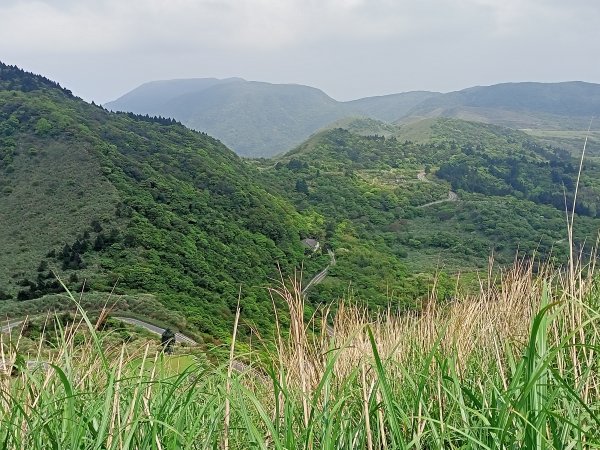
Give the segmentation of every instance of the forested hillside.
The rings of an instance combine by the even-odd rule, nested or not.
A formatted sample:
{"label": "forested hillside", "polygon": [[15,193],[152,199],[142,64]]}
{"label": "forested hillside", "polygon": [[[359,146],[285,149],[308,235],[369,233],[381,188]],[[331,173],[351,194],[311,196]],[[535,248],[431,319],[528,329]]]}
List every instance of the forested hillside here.
{"label": "forested hillside", "polygon": [[[323,215],[325,226],[322,237],[327,244],[337,249],[338,262],[315,294],[316,298],[340,295],[351,285],[359,297],[368,297],[370,302],[384,304],[392,296],[409,302],[431,287],[432,273],[441,272],[439,284],[443,293],[445,281],[450,292],[454,287],[445,275],[472,273],[487,266],[489,256],[493,254],[497,264],[510,263],[518,251],[522,257],[550,258],[560,264],[567,260],[566,240],[565,203],[571,205],[579,164],[568,152],[540,145],[523,133],[499,127],[442,118],[432,126],[434,130],[429,139],[419,143],[378,136],[359,136],[341,128],[323,132],[264,169],[263,174],[282,195],[286,193],[300,211]],[[593,160],[585,160],[577,204],[576,241],[581,245],[594,243],[600,223],[598,219],[600,166]]]}
{"label": "forested hillside", "polygon": [[[24,301],[63,290],[53,274],[58,273],[72,288],[124,294],[154,294],[165,307],[181,312],[205,340],[228,336],[240,285],[245,320],[258,331],[272,329],[272,305],[266,288],[278,277],[280,268],[286,276],[302,266],[305,283],[332,261],[326,250],[334,251],[336,264],[329,267],[325,280],[308,291],[309,308],[349,296],[369,307],[417,308],[435,284],[441,299],[453,297],[458,278],[467,289],[485,268],[491,254],[499,265],[510,263],[516,255],[564,263],[567,254],[564,206],[572,203],[580,163],[568,151],[542,144],[524,133],[500,127],[450,119],[429,120],[426,124],[394,129],[368,118],[352,122],[352,132],[338,128],[322,131],[287,154],[274,160],[242,160],[220,142],[170,119],[106,111],[100,106],[87,104],[47,79],[2,64],[0,68],[0,246],[0,296],[8,302]],[[585,251],[595,240],[600,221],[600,166],[594,158],[585,158],[576,209],[575,245]],[[321,249],[313,253],[300,243],[305,237],[320,240]],[[367,135],[370,128],[387,135]]]}
{"label": "forested hillside", "polygon": [[183,311],[204,336],[219,337],[227,334],[239,287],[243,285],[244,305],[248,320],[255,320],[259,328],[269,328],[272,306],[264,287],[268,280],[278,276],[278,264],[287,273],[300,265],[304,251],[300,242],[309,226],[285,199],[268,193],[256,180],[255,170],[216,140],[204,134],[189,130],[172,120],[111,113],[98,106],[87,104],[52,82],[6,65],[0,65],[0,218],[0,288],[3,298],[29,299],[61,289],[51,271],[55,271],[72,287],[106,291],[155,293],[170,308]]}

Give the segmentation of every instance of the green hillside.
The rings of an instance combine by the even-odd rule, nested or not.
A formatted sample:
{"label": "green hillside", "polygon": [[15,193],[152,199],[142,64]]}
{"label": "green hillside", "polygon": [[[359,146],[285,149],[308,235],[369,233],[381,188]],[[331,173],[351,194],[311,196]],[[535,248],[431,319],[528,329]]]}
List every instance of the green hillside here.
{"label": "green hillside", "polygon": [[84,279],[86,289],[109,292],[116,284],[118,293],[154,293],[167,307],[184,312],[204,336],[217,337],[227,335],[240,284],[244,293],[244,305],[248,317],[260,328],[269,328],[272,306],[264,287],[268,280],[278,276],[277,264],[286,272],[301,264],[304,252],[300,240],[307,232],[307,223],[286,200],[268,193],[256,180],[256,171],[216,140],[204,134],[191,131],[171,120],[110,113],[100,107],[85,103],[46,79],[23,72],[14,67],[0,65],[0,248],[0,288],[2,296],[22,300],[61,290],[50,270],[56,270],[70,286],[81,290]]}
{"label": "green hillside", "polygon": [[[279,277],[278,267],[287,275],[302,265],[305,283],[331,261],[326,251],[309,254],[300,239],[315,238],[335,254],[336,264],[329,267],[326,279],[309,290],[309,307],[351,294],[370,307],[414,308],[436,284],[441,299],[453,297],[458,277],[467,288],[487,266],[491,253],[499,264],[509,264],[517,251],[526,258],[535,256],[562,264],[567,256],[564,204],[572,204],[579,162],[568,151],[546,145],[521,132],[497,126],[451,119],[432,119],[399,127],[363,117],[345,122],[350,131],[338,128],[321,131],[289,153],[274,160],[243,160],[214,138],[190,130],[171,119],[110,112],[84,102],[51,81],[2,64],[0,72],[0,244],[5,250],[0,257],[0,295],[7,302],[4,311],[14,311],[18,303],[62,291],[52,272],[56,271],[72,288],[121,294],[152,294],[165,307],[187,318],[186,326],[207,340],[228,336],[240,285],[245,320],[258,331],[272,330],[272,305],[266,287]],[[585,161],[576,208],[576,246],[585,250],[595,240],[600,222],[600,164],[593,158]]]}
{"label": "green hillside", "polygon": [[[518,250],[525,258],[536,254],[543,259],[551,258],[559,264],[566,261],[565,191],[567,203],[571,203],[578,164],[568,152],[542,146],[523,133],[499,127],[450,119],[442,119],[429,124],[429,138],[417,143],[392,137],[361,136],[342,129],[323,131],[261,172],[282,195],[286,193],[300,211],[322,215],[325,226],[321,232],[325,242],[337,250],[337,264],[314,294],[314,298],[341,295],[351,286],[359,298],[368,298],[371,303],[385,304],[392,297],[409,302],[431,287],[432,273],[443,272],[439,281],[454,289],[446,275],[472,273],[486,267],[491,253],[499,264],[509,264]],[[586,160],[577,205],[576,242],[594,242],[600,223],[598,211],[600,204],[600,164]]]}
{"label": "green hillside", "polygon": [[560,147],[566,149],[575,155],[580,155],[582,150],[586,135],[588,137],[586,149],[586,153],[590,156],[596,157],[600,156],[600,125],[597,120],[591,123],[592,127],[589,132],[582,130],[577,131],[569,130],[554,130],[532,129],[524,129],[523,131],[530,135],[535,137],[537,141],[548,145]]}

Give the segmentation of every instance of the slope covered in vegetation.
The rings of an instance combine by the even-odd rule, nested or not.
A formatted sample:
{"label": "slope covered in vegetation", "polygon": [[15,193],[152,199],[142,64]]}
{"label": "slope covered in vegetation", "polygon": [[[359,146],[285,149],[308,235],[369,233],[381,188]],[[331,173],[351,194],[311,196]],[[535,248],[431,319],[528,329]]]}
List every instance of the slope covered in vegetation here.
{"label": "slope covered in vegetation", "polygon": [[[116,285],[117,293],[147,293],[156,295],[166,307],[183,312],[192,327],[207,339],[225,336],[241,284],[246,315],[258,330],[272,330],[271,301],[265,288],[268,281],[303,264],[305,282],[332,261],[325,250],[309,255],[300,242],[305,237],[315,238],[336,255],[324,281],[309,290],[310,306],[351,293],[370,307],[417,308],[435,284],[440,298],[451,299],[457,279],[473,281],[492,253],[500,264],[511,263],[517,250],[529,258],[536,253],[562,264],[568,254],[564,237],[564,204],[572,201],[579,163],[568,152],[540,144],[523,133],[495,126],[448,119],[429,121],[419,141],[356,134],[339,128],[321,132],[280,159],[246,162],[208,135],[191,131],[171,119],[110,113],[98,106],[86,104],[49,80],[2,65],[0,94],[1,154],[0,240],[1,248],[0,297],[22,301],[63,290],[51,271],[56,271],[74,288],[108,292]],[[599,165],[586,159],[575,210],[578,214],[575,241],[582,248],[595,240],[599,221]],[[357,124],[357,133],[379,124],[369,120]]]}
{"label": "slope covered in vegetation", "polygon": [[50,270],[55,270],[77,290],[86,279],[86,287],[104,292],[117,286],[117,292],[154,292],[169,308],[184,311],[204,336],[221,336],[227,328],[240,284],[244,285],[245,306],[259,327],[269,327],[270,301],[263,287],[269,278],[277,276],[277,264],[284,270],[293,270],[304,257],[300,240],[306,231],[306,222],[286,200],[268,193],[256,180],[255,170],[216,140],[204,134],[191,131],[172,120],[110,113],[100,107],[83,102],[44,78],[2,64],[0,68],[0,222],[0,287],[3,297],[28,299],[61,289]]}
{"label": "slope covered in vegetation", "polygon": [[[324,224],[320,234],[324,242],[337,250],[337,264],[315,292],[315,298],[341,296],[351,286],[359,298],[368,298],[368,302],[384,305],[392,298],[405,300],[410,303],[416,294],[424,295],[431,286],[433,272],[443,272],[437,282],[450,289],[454,285],[443,275],[477,271],[486,266],[488,257],[493,254],[500,264],[510,263],[517,251],[529,257],[535,254],[564,263],[568,254],[565,242],[565,204],[572,204],[579,162],[566,151],[540,145],[523,133],[499,127],[450,119],[441,119],[430,126],[429,137],[418,143],[379,136],[361,136],[342,129],[329,130],[321,133],[273,163],[266,161],[262,174],[274,188],[287,197],[305,214],[319,214]],[[598,218],[600,165],[593,160],[586,160],[575,210],[579,214],[576,241],[581,245],[595,242],[600,222]]]}

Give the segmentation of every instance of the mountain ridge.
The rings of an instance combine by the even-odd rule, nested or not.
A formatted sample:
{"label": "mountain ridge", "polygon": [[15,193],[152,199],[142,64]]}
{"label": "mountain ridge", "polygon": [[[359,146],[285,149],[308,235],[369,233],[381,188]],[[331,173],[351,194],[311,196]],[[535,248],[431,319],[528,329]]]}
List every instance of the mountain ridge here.
{"label": "mountain ridge", "polygon": [[[249,81],[238,78],[220,80],[208,79],[174,80],[174,88],[169,80],[146,83],[113,101],[105,104],[108,109],[128,111],[140,114],[158,115],[175,118],[191,128],[214,135],[242,156],[272,156],[283,152],[299,144],[314,132],[330,123],[348,116],[375,116],[380,119],[391,121],[402,115],[423,99],[436,94],[420,91],[365,98],[340,103],[319,89],[299,84],[276,84],[257,81]],[[165,87],[175,89],[179,86],[179,90],[174,94],[164,92]],[[198,87],[193,91],[188,88],[194,84]],[[180,88],[183,83],[189,87],[185,90]]]}
{"label": "mountain ridge", "polygon": [[[106,104],[107,108],[175,118],[191,128],[214,135],[242,156],[270,157],[292,149],[320,129],[330,127],[332,123],[352,117],[363,117],[401,125],[431,117],[451,117],[517,128],[560,130],[585,130],[591,116],[600,115],[600,85],[578,81],[552,83],[524,82],[503,83],[487,86],[477,86],[447,93],[415,91],[362,98],[343,102],[337,101],[319,89],[298,84],[277,84],[231,78],[222,80],[213,79],[169,80],[144,84],[114,101]],[[167,93],[180,86],[176,95]],[[187,90],[181,90],[181,84],[187,84]],[[140,92],[144,92],[142,99],[138,99]],[[192,89],[194,83],[199,87]]]}

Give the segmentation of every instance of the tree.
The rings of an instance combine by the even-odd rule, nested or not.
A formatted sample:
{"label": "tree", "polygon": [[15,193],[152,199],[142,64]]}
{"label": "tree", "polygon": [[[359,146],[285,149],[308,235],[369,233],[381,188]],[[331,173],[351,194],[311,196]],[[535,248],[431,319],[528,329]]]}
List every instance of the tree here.
{"label": "tree", "polygon": [[100,223],[97,219],[93,219],[91,223],[91,227],[94,232],[101,232],[103,229]]}
{"label": "tree", "polygon": [[94,249],[95,251],[99,251],[103,249],[105,245],[105,243],[104,238],[102,234],[98,234],[95,240],[94,245]]}
{"label": "tree", "polygon": [[173,352],[173,347],[175,343],[176,339],[175,334],[173,331],[168,328],[166,329],[165,329],[161,336],[161,345],[162,345],[165,352],[165,353],[170,354]]}
{"label": "tree", "polygon": [[46,119],[42,117],[37,122],[35,126],[35,133],[39,135],[44,135],[49,133],[52,129],[53,128],[51,123]]}
{"label": "tree", "polygon": [[307,195],[309,194],[309,189],[307,184],[305,180],[301,179],[296,180],[295,190],[298,192]]}

